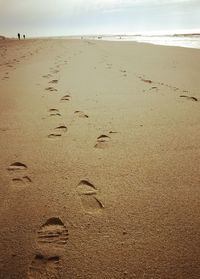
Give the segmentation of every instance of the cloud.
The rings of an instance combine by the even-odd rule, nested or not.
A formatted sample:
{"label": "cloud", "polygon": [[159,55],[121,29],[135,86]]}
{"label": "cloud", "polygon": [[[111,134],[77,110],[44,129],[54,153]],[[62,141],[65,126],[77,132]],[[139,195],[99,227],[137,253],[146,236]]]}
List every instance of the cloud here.
{"label": "cloud", "polygon": [[[98,32],[101,32],[103,25],[105,30],[107,30],[107,26],[111,26],[114,29],[123,31],[132,26],[135,28],[151,28],[157,28],[156,25],[160,28],[164,27],[169,20],[171,25],[176,21],[175,14],[179,14],[179,18],[184,18],[184,14],[190,14],[190,18],[185,20],[192,21],[194,17],[200,25],[200,19],[197,18],[196,14],[200,6],[200,0],[56,0],[0,0],[0,20],[1,32],[5,30],[12,34],[16,33],[16,29],[24,29],[42,32],[46,34],[52,34],[52,30],[56,30],[54,33],[58,32],[65,34],[71,30],[77,30],[77,32],[85,30],[94,30],[94,28],[98,28]],[[195,15],[196,16],[191,16],[193,10]]]}

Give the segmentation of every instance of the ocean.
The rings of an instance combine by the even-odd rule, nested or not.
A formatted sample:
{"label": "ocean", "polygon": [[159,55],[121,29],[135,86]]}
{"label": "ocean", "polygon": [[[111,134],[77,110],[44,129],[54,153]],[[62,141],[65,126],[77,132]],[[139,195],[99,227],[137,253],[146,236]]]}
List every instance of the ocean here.
{"label": "ocean", "polygon": [[[185,34],[181,35],[147,35],[146,36],[142,35],[111,35],[91,36],[84,36],[81,38],[95,40],[117,41],[135,41],[141,43],[148,43],[152,44],[170,46],[174,46],[190,48],[200,49],[200,34]],[[78,36],[75,38],[80,38],[82,37]]]}

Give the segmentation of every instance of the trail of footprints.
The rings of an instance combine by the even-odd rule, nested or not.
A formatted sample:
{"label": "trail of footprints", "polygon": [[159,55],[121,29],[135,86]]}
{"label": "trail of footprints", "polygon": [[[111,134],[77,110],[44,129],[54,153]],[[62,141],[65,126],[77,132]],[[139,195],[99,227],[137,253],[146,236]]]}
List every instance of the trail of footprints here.
{"label": "trail of footprints", "polygon": [[[57,127],[56,127],[49,133],[48,138],[51,139],[55,139],[60,138],[66,133],[68,129],[66,125],[62,123],[58,123]],[[50,118],[51,117],[56,117],[61,118],[62,116],[58,108],[52,108],[48,110]],[[50,68],[50,71],[51,73],[44,75],[42,77],[48,79],[53,78],[53,74],[55,74],[59,72],[58,68],[60,67],[59,63],[57,66],[56,64],[56,69],[54,68]],[[60,103],[64,103],[70,101],[71,97],[70,94],[66,94],[60,98]],[[78,110],[73,113],[80,118],[89,118],[89,116],[83,112]],[[58,91],[55,87],[51,86],[49,86],[44,89],[47,91],[52,92],[56,92]],[[47,83],[51,84],[58,84],[59,80],[54,78]],[[58,56],[57,62],[61,62],[60,58]],[[68,63],[67,62],[66,60],[64,64]]]}
{"label": "trail of footprints", "polygon": [[60,279],[60,272],[62,267],[61,264],[61,259],[64,253],[65,249],[68,239],[68,231],[64,223],[60,219],[56,217],[52,217],[46,221],[46,223],[41,226],[37,233],[36,242],[37,246],[37,250],[28,270],[28,279]]}
{"label": "trail of footprints", "polygon": [[[136,75],[141,81],[146,83],[149,84],[161,85],[169,88],[174,90],[175,91],[180,91],[178,92],[182,91],[184,93],[190,93],[186,90],[182,90],[177,87],[172,86],[167,84],[153,81],[149,79],[144,78],[144,76]],[[186,98],[184,99],[192,101],[197,102],[199,101],[198,98],[197,98],[193,96],[183,95],[179,95],[180,98]],[[157,86],[153,86],[148,90],[154,90],[158,91],[158,87]],[[144,89],[143,91],[145,91]]]}
{"label": "trail of footprints", "polygon": [[15,162],[11,164],[7,169],[9,173],[11,178],[12,184],[18,188],[24,187],[28,185],[28,184],[32,182],[31,178],[27,175],[27,171],[28,167],[24,164],[20,162]]}

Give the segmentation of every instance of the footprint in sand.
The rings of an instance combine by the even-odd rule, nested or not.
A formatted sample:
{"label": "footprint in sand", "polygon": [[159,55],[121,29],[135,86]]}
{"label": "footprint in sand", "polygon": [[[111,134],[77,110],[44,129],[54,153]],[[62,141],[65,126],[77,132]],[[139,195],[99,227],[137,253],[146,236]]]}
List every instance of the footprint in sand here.
{"label": "footprint in sand", "polygon": [[11,164],[8,168],[9,171],[23,170],[27,169],[27,166],[24,164],[19,162],[15,162]]}
{"label": "footprint in sand", "polygon": [[60,100],[61,102],[65,101],[69,101],[71,97],[69,96],[71,95],[67,95],[63,96]]}
{"label": "footprint in sand", "polygon": [[89,213],[99,212],[100,210],[104,208],[104,207],[100,200],[96,197],[98,192],[98,191],[95,186],[88,181],[86,180],[81,180],[77,187],[77,192],[81,200],[82,205],[85,211]]}
{"label": "footprint in sand", "polygon": [[59,138],[60,137],[65,133],[66,133],[68,129],[67,130],[67,126],[63,125],[59,125],[61,126],[58,126],[53,130],[57,131],[48,135],[48,138],[53,139]]}
{"label": "footprint in sand", "polygon": [[49,78],[53,76],[51,74],[47,74],[42,76],[44,78]]}
{"label": "footprint in sand", "polygon": [[76,115],[80,118],[89,118],[89,116],[83,112],[81,111],[75,111],[74,114]]}
{"label": "footprint in sand", "polygon": [[96,148],[103,149],[108,147],[109,145],[110,139],[112,139],[108,136],[103,134],[101,135],[97,138],[97,142],[94,147]]}
{"label": "footprint in sand", "polygon": [[141,79],[142,81],[146,83],[150,83],[150,84],[154,82],[151,80],[146,79],[142,78]]}
{"label": "footprint in sand", "polygon": [[36,242],[37,246],[37,252],[30,266],[28,272],[28,279],[60,279],[60,273],[61,265],[60,260],[64,252],[68,239],[68,230],[60,219],[56,217],[51,217],[53,218],[48,219],[46,223],[42,225],[37,234]]}
{"label": "footprint in sand", "polygon": [[53,109],[49,109],[49,111],[50,115],[48,116],[61,116],[61,115],[58,109],[52,108]]}
{"label": "footprint in sand", "polygon": [[55,80],[51,80],[49,83],[53,84],[57,84],[58,82],[58,80],[54,79]]}
{"label": "footprint in sand", "polygon": [[53,87],[48,87],[44,89],[47,91],[49,91],[54,92],[59,91]]}
{"label": "footprint in sand", "polygon": [[[16,187],[21,187],[25,186],[33,181],[28,176],[24,174],[26,172],[27,168],[28,167],[24,164],[19,162],[14,162],[16,163],[12,163],[8,168],[8,170],[11,174],[11,178],[13,185],[18,186]],[[17,175],[16,173],[17,171]]]}
{"label": "footprint in sand", "polygon": [[52,133],[48,135],[48,138],[53,139],[58,138],[62,136],[60,133]]}
{"label": "footprint in sand", "polygon": [[42,225],[37,234],[37,239],[36,241],[41,254],[41,252],[46,256],[55,256],[55,254],[59,254],[58,255],[62,254],[68,239],[68,231],[63,223],[60,219],[56,217],[51,217],[53,218],[48,219],[45,224]]}
{"label": "footprint in sand", "polygon": [[59,279],[60,277],[60,258],[55,256],[56,257],[50,257],[48,258],[41,255],[36,255],[29,268],[28,274],[28,278],[31,279]]}
{"label": "footprint in sand", "polygon": [[198,101],[198,99],[196,97],[184,95],[180,95],[180,97],[186,98],[186,99],[194,101]]}
{"label": "footprint in sand", "polygon": [[32,181],[28,176],[24,176],[21,178],[15,178],[17,177],[13,178],[12,177],[12,181],[14,185],[18,187],[25,186],[29,183],[33,182]]}

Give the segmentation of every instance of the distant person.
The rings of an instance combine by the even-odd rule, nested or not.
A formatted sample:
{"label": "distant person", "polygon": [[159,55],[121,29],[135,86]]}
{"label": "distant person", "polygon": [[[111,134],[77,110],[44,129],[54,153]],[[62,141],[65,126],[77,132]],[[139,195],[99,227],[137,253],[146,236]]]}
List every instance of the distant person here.
{"label": "distant person", "polygon": [[24,40],[25,39],[25,35],[23,35]]}
{"label": "distant person", "polygon": [[18,33],[18,38],[20,41],[20,33]]}

